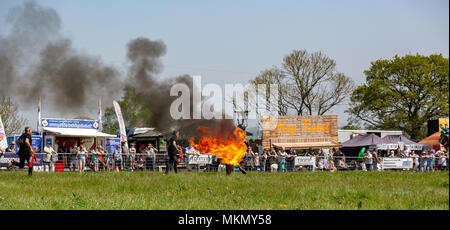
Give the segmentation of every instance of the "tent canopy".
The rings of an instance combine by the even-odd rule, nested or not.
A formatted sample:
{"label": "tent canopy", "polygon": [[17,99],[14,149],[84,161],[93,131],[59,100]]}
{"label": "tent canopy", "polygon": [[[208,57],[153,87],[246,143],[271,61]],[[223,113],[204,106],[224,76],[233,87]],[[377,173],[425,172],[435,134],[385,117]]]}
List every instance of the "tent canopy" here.
{"label": "tent canopy", "polygon": [[359,135],[343,143],[342,142],[342,147],[358,147],[375,145],[382,144],[388,144],[388,143],[376,135],[374,134],[367,134],[363,135]]}
{"label": "tent canopy", "polygon": [[100,132],[98,130],[94,129],[71,128],[48,128],[44,127],[43,129],[44,131],[54,133],[61,136],[66,136],[85,137],[117,137],[114,135],[112,135]]}
{"label": "tent canopy", "polygon": [[404,136],[402,135],[388,135],[382,138],[383,140],[384,141],[390,144],[397,144],[398,142],[402,142],[406,145],[415,145],[419,144],[415,142],[410,140]]}
{"label": "tent canopy", "polygon": [[432,146],[434,148],[436,148],[440,147],[440,143],[439,141],[441,133],[440,132],[436,132],[430,136],[420,141],[419,144],[422,144]]}

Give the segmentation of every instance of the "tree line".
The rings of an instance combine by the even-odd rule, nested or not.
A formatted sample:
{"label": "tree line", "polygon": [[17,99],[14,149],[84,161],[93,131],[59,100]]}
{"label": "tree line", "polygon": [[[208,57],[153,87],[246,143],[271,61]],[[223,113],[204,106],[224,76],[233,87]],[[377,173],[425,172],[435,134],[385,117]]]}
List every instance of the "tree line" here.
{"label": "tree line", "polygon": [[[418,54],[414,55],[396,56],[390,59],[381,59],[371,62],[369,69],[364,71],[365,80],[363,84],[356,86],[352,78],[336,70],[336,61],[320,52],[309,53],[305,50],[294,50],[283,58],[280,65],[263,70],[248,83],[253,84],[278,84],[278,89],[274,91],[280,99],[277,104],[272,104],[270,109],[280,116],[291,115],[323,115],[328,114],[338,105],[349,105],[345,112],[351,116],[343,128],[354,129],[368,129],[401,130],[412,139],[423,139],[426,135],[426,121],[449,116],[449,59],[437,54],[426,56]],[[145,100],[149,100],[128,85],[123,88],[123,97],[118,101],[122,109],[126,127],[152,127],[151,118],[153,114],[145,105]],[[12,102],[10,97],[3,96],[0,100],[1,107],[0,114],[9,135],[15,132],[19,132],[26,121],[18,114],[17,107]],[[103,123],[104,131],[112,134],[116,132],[118,126],[113,107],[109,107],[105,110]]]}

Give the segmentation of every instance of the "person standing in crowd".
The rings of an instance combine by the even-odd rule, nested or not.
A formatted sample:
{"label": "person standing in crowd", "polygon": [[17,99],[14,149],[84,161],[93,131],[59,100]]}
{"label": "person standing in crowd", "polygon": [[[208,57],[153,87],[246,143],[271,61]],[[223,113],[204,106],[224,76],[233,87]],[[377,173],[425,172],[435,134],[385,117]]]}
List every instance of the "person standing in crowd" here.
{"label": "person standing in crowd", "polygon": [[267,149],[264,149],[262,153],[261,160],[261,170],[264,172],[266,172],[267,167],[267,163],[268,153]]}
{"label": "person standing in crowd", "polygon": [[130,154],[130,153],[127,142],[122,142],[121,145],[121,170],[125,169],[123,168],[128,169],[129,167],[127,166],[131,165],[128,163],[131,161]]}
{"label": "person standing in crowd", "polygon": [[[191,142],[189,142],[189,146],[185,148],[185,155],[186,153],[185,160],[186,166],[188,171],[191,172],[192,170],[192,166],[193,166],[191,158],[195,156],[199,156],[201,154],[193,147]],[[198,169],[198,163],[197,165],[197,171]]]}
{"label": "person standing in crowd", "polygon": [[333,155],[335,159],[334,164],[335,162],[335,166],[339,166],[340,163],[338,162],[341,161],[343,158],[345,161],[345,156],[343,152],[338,149],[340,148],[333,148],[332,151],[333,151]]}
{"label": "person standing in crowd", "polygon": [[52,152],[51,161],[50,167],[51,165],[51,171],[54,172],[55,172],[56,166],[56,161],[57,161],[59,157],[57,151],[56,151],[52,148],[51,147]]}
{"label": "person standing in crowd", "polygon": [[373,170],[378,170],[378,151],[375,147],[372,152],[373,162]]}
{"label": "person standing in crowd", "polygon": [[134,162],[136,158],[136,150],[135,145],[136,144],[132,143],[131,142],[129,151],[130,153],[129,155],[130,159],[130,163],[131,171],[134,171]]}
{"label": "person standing in crowd", "polygon": [[32,131],[31,127],[27,126],[24,131],[26,132],[19,137],[18,141],[19,145],[19,150],[17,153],[19,156],[19,163],[14,160],[12,160],[8,165],[8,169],[12,167],[13,165],[17,166],[22,169],[25,165],[25,160],[29,164],[28,171],[28,175],[32,175],[33,170],[32,163],[34,159],[32,159],[34,156],[34,151],[31,145],[32,143],[32,139],[31,137]]}
{"label": "person standing in crowd", "polygon": [[94,167],[94,172],[98,172],[99,170],[99,159],[97,151],[94,149],[92,150],[91,151],[91,157]]}
{"label": "person standing in crowd", "polygon": [[[67,157],[68,158],[67,154],[70,154],[70,150],[67,146],[65,141],[62,141],[61,145],[57,145],[56,149],[59,154],[57,155],[61,156],[61,159],[58,160],[62,160],[65,162],[69,162],[70,160],[70,156],[68,161]],[[59,159],[55,159],[57,160]]]}
{"label": "person standing in crowd", "polygon": [[279,168],[281,172],[286,172],[286,164],[287,152],[286,152],[284,147],[282,147],[280,152],[279,153],[279,160],[280,158],[279,164]]}
{"label": "person standing in crowd", "polygon": [[278,170],[278,166],[277,161],[278,156],[277,152],[273,146],[272,144],[269,155],[269,160],[271,172],[276,172]]}
{"label": "person standing in crowd", "polygon": [[[310,147],[309,147],[307,152],[306,152],[304,156],[307,157],[314,157],[315,155],[314,150]],[[308,165],[306,166],[305,166],[308,170],[312,171],[314,170],[314,166]]]}
{"label": "person standing in crowd", "polygon": [[96,150],[97,150],[98,159],[99,171],[105,171],[105,167],[106,165],[104,161],[104,151],[102,146],[98,146]]}
{"label": "person standing in crowd", "polygon": [[439,171],[445,170],[446,166],[446,160],[445,155],[443,151],[439,151],[437,152],[438,164],[438,170],[441,170]]}
{"label": "person standing in crowd", "polygon": [[58,155],[58,153],[52,148],[50,143],[47,143],[45,148],[44,146],[44,153],[45,153],[43,158],[44,166],[44,172],[46,169],[46,164],[49,169],[50,167],[49,171],[54,172],[55,170],[55,166]]}
{"label": "person standing in crowd", "polygon": [[322,171],[323,170],[327,168],[328,166],[326,161],[327,161],[325,154],[325,151],[324,153],[323,148],[320,148],[318,153],[317,156],[318,156],[317,159],[317,163],[318,169]]}
{"label": "person standing in crowd", "polygon": [[409,147],[407,146],[405,146],[405,148],[404,153],[405,157],[410,157],[411,153],[411,151]]}
{"label": "person standing in crowd", "polygon": [[328,164],[328,168],[330,171],[331,172],[336,172],[337,170],[335,163],[334,165],[335,160],[334,153],[333,151],[329,151],[331,152],[329,153],[327,162]]}
{"label": "person standing in crowd", "polygon": [[323,154],[319,149],[317,160],[317,166],[318,170],[323,171],[324,168],[323,163]]}
{"label": "person standing in crowd", "polygon": [[58,146],[58,152],[61,153],[67,153],[67,150],[66,143],[64,140],[61,145]]}
{"label": "person standing in crowd", "polygon": [[71,147],[69,158],[70,162],[69,166],[69,170],[74,172],[76,170],[77,166],[77,157],[79,149],[77,145],[77,143],[73,143],[75,144]]}
{"label": "person standing in crowd", "polygon": [[86,157],[87,151],[83,143],[81,144],[80,145],[80,149],[77,154],[78,166],[79,171],[80,173],[84,172],[85,167],[86,163]]}
{"label": "person standing in crowd", "polygon": [[9,146],[9,148],[8,146],[5,150],[6,153],[16,153],[15,147],[15,143],[16,142],[12,141]]}
{"label": "person standing in crowd", "polygon": [[348,168],[347,164],[345,162],[345,157],[342,157],[341,159],[340,157],[337,165],[337,168],[340,170],[347,170]]}
{"label": "person standing in crowd", "polygon": [[383,158],[379,156],[377,158],[377,171],[383,171],[382,162]]}
{"label": "person standing in crowd", "polygon": [[297,155],[295,149],[291,148],[290,147],[290,151],[288,153],[287,164],[288,162],[288,171],[294,171],[295,167],[295,158]]}
{"label": "person standing in crowd", "polygon": [[415,152],[417,151],[412,151],[411,157],[412,157],[413,162],[413,166],[412,171],[417,172],[419,169],[419,155]]}
{"label": "person standing in crowd", "polygon": [[4,155],[4,153],[16,153],[15,148],[15,142],[13,142],[15,141],[11,142],[9,146],[3,150],[0,147],[0,157]]}
{"label": "person standing in crowd", "polygon": [[434,163],[435,155],[435,151],[434,149],[428,152],[427,165],[427,171],[434,171]]}
{"label": "person standing in crowd", "polygon": [[121,148],[118,144],[113,154],[114,162],[114,168],[115,172],[119,172],[119,171],[123,170],[122,159],[123,159],[122,156]]}
{"label": "person standing in crowd", "polygon": [[172,168],[173,168],[174,171],[176,175],[177,173],[177,162],[176,160],[178,157],[177,140],[178,142],[179,132],[174,130],[173,135],[169,140],[168,143],[168,156],[169,158],[166,167],[165,175],[167,175]]}
{"label": "person standing in crowd", "polygon": [[106,167],[108,172],[114,170],[114,161],[113,154],[115,150],[116,149],[112,149],[112,151],[107,151],[105,156],[106,160]]}
{"label": "person standing in crowd", "polygon": [[367,150],[364,156],[364,157],[366,168],[368,171],[372,171],[373,169],[373,157],[370,151],[371,150]]}
{"label": "person standing in crowd", "polygon": [[44,172],[49,172],[50,170],[50,163],[53,150],[54,151],[50,143],[47,143],[45,147],[44,148],[44,154],[42,159],[43,163]]}
{"label": "person standing in crowd", "polygon": [[248,171],[252,171],[253,169],[253,160],[254,154],[251,146],[248,146],[248,148],[244,156],[244,159],[241,166],[246,170]]}
{"label": "person standing in crowd", "polygon": [[423,151],[421,155],[420,167],[422,172],[425,172],[427,167],[427,161],[428,163],[427,157],[428,159],[427,152],[425,151]]}
{"label": "person standing in crowd", "polygon": [[393,150],[391,150],[389,151],[388,149],[387,153],[387,157],[391,158],[395,157],[395,154]]}
{"label": "person standing in crowd", "polygon": [[146,157],[145,161],[146,167],[147,170],[151,169],[154,171],[155,171],[156,157],[156,155],[157,149],[153,147],[153,145],[149,143],[144,150],[145,154],[146,152]]}
{"label": "person standing in crowd", "polygon": [[260,162],[260,157],[258,152],[253,152],[253,164],[256,172],[257,171],[261,171]]}
{"label": "person standing in crowd", "polygon": [[313,154],[313,149],[310,147],[309,147],[307,152],[306,152],[304,156],[307,157],[308,156],[312,156]]}

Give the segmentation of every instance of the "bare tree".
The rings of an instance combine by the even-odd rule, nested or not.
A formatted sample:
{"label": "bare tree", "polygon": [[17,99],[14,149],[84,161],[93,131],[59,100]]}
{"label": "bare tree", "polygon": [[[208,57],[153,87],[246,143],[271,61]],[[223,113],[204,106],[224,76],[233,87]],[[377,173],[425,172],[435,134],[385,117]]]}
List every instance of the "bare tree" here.
{"label": "bare tree", "polygon": [[4,125],[5,131],[6,136],[11,136],[14,134],[19,134],[21,131],[23,126],[25,125],[26,121],[18,112],[17,104],[16,106],[12,101],[10,97],[2,96],[0,96],[0,116],[2,119]]}
{"label": "bare tree", "polygon": [[[267,70],[262,71],[256,78],[249,82],[255,86],[260,85],[265,85],[267,94],[266,93],[266,98],[270,103],[267,104],[269,111],[275,111],[278,115],[283,116],[287,115],[289,101],[287,97],[287,89],[285,84],[282,83],[285,81],[285,76],[281,70],[275,67]],[[279,98],[278,102],[274,103],[269,99],[272,98]],[[270,87],[271,83],[277,85],[277,89],[271,89]],[[256,100],[256,95],[250,95],[250,99]],[[254,100],[253,103],[257,103]]]}
{"label": "bare tree", "polygon": [[319,52],[310,54],[305,50],[295,50],[290,54],[285,56],[282,63],[281,68],[275,67],[261,72],[251,83],[256,84],[272,83],[278,84],[279,88],[278,93],[280,98],[277,110],[279,115],[286,115],[289,110],[294,111],[298,115],[322,115],[328,112],[335,106],[345,101],[353,91],[354,87],[353,81],[342,73],[336,72],[336,64],[334,60]]}

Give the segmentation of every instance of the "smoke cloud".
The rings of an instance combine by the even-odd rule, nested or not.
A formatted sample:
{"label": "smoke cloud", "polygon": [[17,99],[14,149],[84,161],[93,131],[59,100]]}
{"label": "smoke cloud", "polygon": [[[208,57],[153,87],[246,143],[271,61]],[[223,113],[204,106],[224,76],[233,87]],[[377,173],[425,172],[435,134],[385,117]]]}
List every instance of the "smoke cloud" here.
{"label": "smoke cloud", "polygon": [[21,106],[36,105],[39,96],[62,114],[71,114],[86,111],[95,107],[99,98],[109,99],[119,95],[122,83],[119,78],[119,73],[115,68],[105,65],[99,58],[79,52],[73,48],[71,40],[61,35],[61,19],[55,10],[40,6],[33,2],[28,2],[23,5],[12,9],[6,17],[6,22],[9,27],[9,33],[5,35],[0,35],[0,83],[3,87],[0,92],[0,96],[13,96]]}
{"label": "smoke cloud", "polygon": [[[163,41],[158,40],[152,41],[146,38],[136,38],[127,44],[127,59],[130,65],[128,71],[127,76],[121,77],[120,72],[116,69],[103,63],[99,57],[83,53],[73,48],[72,41],[61,34],[61,19],[55,10],[40,6],[33,2],[28,2],[21,6],[11,9],[6,20],[9,29],[7,34],[0,34],[0,84],[2,88],[0,96],[12,96],[21,106],[36,106],[39,96],[61,114],[66,115],[88,111],[95,111],[98,97],[102,99],[104,105],[109,105],[122,94],[124,87],[130,87],[137,93],[143,96],[146,106],[151,114],[150,119],[145,126],[155,127],[159,130],[164,131],[175,129],[182,129],[191,134],[198,133],[196,128],[200,125],[212,128],[221,126],[220,130],[225,130],[225,126],[233,129],[234,125],[231,120],[173,120],[170,115],[170,104],[178,97],[170,97],[171,86],[178,83],[185,83],[191,90],[191,101],[194,90],[192,80],[188,75],[159,80],[155,76],[161,72],[163,67],[160,61],[161,57],[166,54],[167,48]],[[194,109],[191,103],[191,118]]]}

